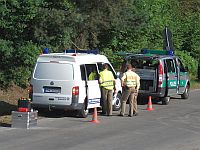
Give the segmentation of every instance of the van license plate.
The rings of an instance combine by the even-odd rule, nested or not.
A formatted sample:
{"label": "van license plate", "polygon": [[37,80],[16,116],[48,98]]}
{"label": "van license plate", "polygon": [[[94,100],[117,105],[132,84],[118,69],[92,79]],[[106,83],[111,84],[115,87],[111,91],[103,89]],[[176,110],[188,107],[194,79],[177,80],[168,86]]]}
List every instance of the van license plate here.
{"label": "van license plate", "polygon": [[59,87],[44,87],[44,93],[61,93],[61,88]]}

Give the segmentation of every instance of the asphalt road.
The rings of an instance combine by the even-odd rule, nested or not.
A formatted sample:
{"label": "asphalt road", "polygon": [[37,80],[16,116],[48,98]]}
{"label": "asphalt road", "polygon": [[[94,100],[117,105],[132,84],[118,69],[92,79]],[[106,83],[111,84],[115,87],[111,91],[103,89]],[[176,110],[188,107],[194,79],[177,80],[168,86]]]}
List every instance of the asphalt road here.
{"label": "asphalt road", "polygon": [[190,92],[190,98],[187,100],[183,100],[178,97],[172,99],[169,105],[153,104],[154,111],[146,111],[146,105],[138,105],[139,112],[139,116],[133,117],[121,117],[117,116],[119,112],[114,112],[114,116],[110,117],[102,116],[97,116],[100,122],[99,124],[91,123],[91,115],[87,118],[77,118],[64,115],[51,115],[47,117],[39,119],[37,127],[26,129],[19,129],[7,127],[0,127],[0,150],[200,150],[200,90],[195,90]]}

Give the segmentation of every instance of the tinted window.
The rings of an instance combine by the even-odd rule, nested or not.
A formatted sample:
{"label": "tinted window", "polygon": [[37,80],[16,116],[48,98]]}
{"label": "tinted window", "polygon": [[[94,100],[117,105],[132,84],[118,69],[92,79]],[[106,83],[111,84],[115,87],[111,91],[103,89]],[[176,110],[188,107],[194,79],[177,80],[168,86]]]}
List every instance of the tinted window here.
{"label": "tinted window", "polygon": [[73,70],[73,66],[71,64],[57,63],[53,63],[49,62],[51,63],[38,63],[36,64],[36,68],[34,74],[34,78],[40,79],[44,79],[61,80],[73,80],[74,71]]}
{"label": "tinted window", "polygon": [[90,80],[98,80],[98,74],[96,64],[86,64],[86,66],[85,64],[86,70],[87,74],[86,72],[87,76],[87,79]]}
{"label": "tinted window", "polygon": [[[103,63],[99,63],[97,64],[98,66],[99,72],[102,71],[103,71]],[[110,65],[110,64],[107,65],[109,66],[108,70],[112,72],[114,77],[115,79],[116,77],[116,75],[114,71]]]}
{"label": "tinted window", "polygon": [[167,66],[167,71],[169,72],[173,72],[174,73],[175,72],[175,68],[173,59],[168,59],[166,60]]}

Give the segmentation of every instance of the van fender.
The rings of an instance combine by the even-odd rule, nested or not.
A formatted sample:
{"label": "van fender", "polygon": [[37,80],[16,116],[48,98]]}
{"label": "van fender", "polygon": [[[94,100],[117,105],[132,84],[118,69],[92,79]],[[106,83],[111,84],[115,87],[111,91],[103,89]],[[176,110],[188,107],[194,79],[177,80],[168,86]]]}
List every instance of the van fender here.
{"label": "van fender", "polygon": [[188,99],[189,97],[190,84],[189,80],[185,86],[185,90],[184,91],[182,95],[181,93],[181,98],[184,99]]}

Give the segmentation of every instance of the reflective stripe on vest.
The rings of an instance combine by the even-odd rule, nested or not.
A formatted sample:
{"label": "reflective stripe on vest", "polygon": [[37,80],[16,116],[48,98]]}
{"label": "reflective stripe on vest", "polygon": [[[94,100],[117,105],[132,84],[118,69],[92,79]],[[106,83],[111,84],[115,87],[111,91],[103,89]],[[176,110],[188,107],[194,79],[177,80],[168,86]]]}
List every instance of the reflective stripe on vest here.
{"label": "reflective stripe on vest", "polygon": [[124,82],[125,82],[126,86],[131,87],[136,87],[136,77],[131,74],[127,72],[125,73],[126,77],[126,78]]}
{"label": "reflective stripe on vest", "polygon": [[101,86],[106,88],[107,89],[113,89],[114,88],[113,77],[112,72],[108,71],[109,70],[105,70],[101,72],[100,71],[100,75],[102,80]]}

